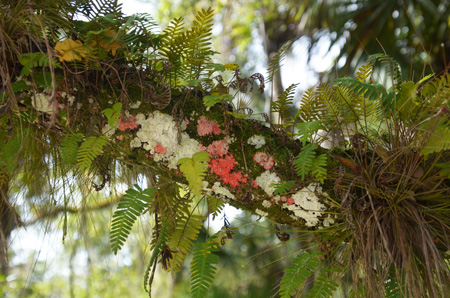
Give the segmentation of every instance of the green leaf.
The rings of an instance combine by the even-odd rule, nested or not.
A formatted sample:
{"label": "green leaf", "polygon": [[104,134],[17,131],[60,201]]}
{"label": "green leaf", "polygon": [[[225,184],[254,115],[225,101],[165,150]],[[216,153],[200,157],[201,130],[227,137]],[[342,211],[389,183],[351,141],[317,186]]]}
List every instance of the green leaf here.
{"label": "green leaf", "polygon": [[214,279],[215,274],[217,269],[216,265],[219,263],[219,257],[213,253],[218,251],[217,244],[211,241],[207,242],[196,246],[193,253],[193,258],[191,264],[191,296],[194,298],[201,298],[206,297],[207,291]]}
{"label": "green leaf", "polygon": [[336,290],[339,285],[334,281],[330,278],[328,276],[329,273],[328,270],[324,270],[317,275],[314,281],[313,287],[308,291],[305,298],[324,298],[333,297],[333,292]]}
{"label": "green leaf", "polygon": [[203,186],[203,182],[208,166],[209,153],[205,152],[197,152],[190,158],[182,158],[177,161],[180,166],[180,170],[185,176],[189,184],[190,188],[196,196],[200,196]]}
{"label": "green leaf", "polygon": [[294,162],[294,167],[297,173],[301,178],[303,180],[305,179],[306,175],[308,175],[312,169],[315,157],[316,152],[315,151],[318,147],[318,145],[314,143],[311,143],[303,147],[301,151],[296,158]]}
{"label": "green leaf", "polygon": [[83,142],[78,150],[77,155],[77,164],[81,171],[84,171],[90,168],[95,158],[99,156],[102,152],[104,147],[109,139],[105,136],[101,136],[97,137],[93,136],[90,136]]}
{"label": "green leaf", "polygon": [[118,122],[120,118],[122,107],[122,103],[120,102],[118,102],[114,104],[112,108],[108,108],[102,111],[105,116],[107,117],[108,123],[108,124],[111,128],[116,129],[118,126]]}
{"label": "green leaf", "polygon": [[313,121],[297,123],[297,129],[296,137],[302,142],[302,146],[305,146],[307,142],[311,142],[312,141],[312,137],[318,130],[323,128],[321,120],[315,120]]}
{"label": "green leaf", "polygon": [[279,183],[270,185],[270,186],[275,188],[274,193],[274,195],[281,195],[285,194],[290,191],[293,186],[296,182],[295,180],[291,180],[287,181],[283,181]]}
{"label": "green leaf", "polygon": [[217,95],[210,95],[203,97],[203,101],[204,105],[208,108],[210,108],[216,104],[222,102],[229,102],[233,100],[233,96],[232,96],[228,94],[221,94]]}
{"label": "green leaf", "polygon": [[316,253],[311,254],[304,250],[301,250],[297,256],[293,260],[291,265],[286,268],[280,284],[280,298],[291,298],[297,291],[317,269],[320,265],[321,261],[319,257],[322,254]]}
{"label": "green leaf", "polygon": [[80,132],[76,134],[67,134],[63,141],[61,143],[61,160],[63,165],[75,165],[77,160],[77,155],[79,147],[79,143],[83,140],[83,136]]}
{"label": "green leaf", "polygon": [[156,194],[156,189],[147,189],[143,190],[136,184],[134,185],[137,190],[133,189],[128,189],[126,193],[118,205],[116,210],[113,215],[112,219],[110,237],[111,250],[116,254],[123,245],[131,230],[138,216],[142,214],[154,198]]}
{"label": "green leaf", "polygon": [[325,179],[327,176],[327,171],[326,167],[327,163],[327,158],[326,154],[321,154],[314,159],[311,169],[311,173],[313,176],[315,178],[321,183],[323,184]]}

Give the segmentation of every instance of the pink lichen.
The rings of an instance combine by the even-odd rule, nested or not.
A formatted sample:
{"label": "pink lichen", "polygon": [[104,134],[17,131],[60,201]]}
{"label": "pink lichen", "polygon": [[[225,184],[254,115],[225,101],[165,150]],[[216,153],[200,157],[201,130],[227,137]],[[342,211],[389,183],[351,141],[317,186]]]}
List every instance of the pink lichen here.
{"label": "pink lichen", "polygon": [[214,158],[223,156],[227,154],[228,152],[229,146],[227,141],[225,140],[220,140],[218,141],[214,141],[207,147],[206,151],[210,154],[211,158]]}
{"label": "pink lichen", "polygon": [[266,170],[270,170],[274,165],[274,161],[273,156],[267,153],[261,152],[257,152],[252,159],[260,165]]}
{"label": "pink lichen", "polygon": [[159,143],[158,142],[154,148],[154,152],[160,154],[167,154],[167,148],[163,146]]}
{"label": "pink lichen", "polygon": [[257,182],[255,181],[257,180],[252,180],[251,185],[253,188],[257,189],[259,186]]}
{"label": "pink lichen", "polygon": [[289,205],[293,205],[295,202],[293,198],[292,197],[288,197],[286,200],[286,203],[289,207]]}
{"label": "pink lichen", "polygon": [[215,122],[206,118],[206,117],[202,115],[198,121],[198,128],[197,126],[198,135],[201,136],[214,134],[215,135],[219,135],[221,132],[219,125]]}
{"label": "pink lichen", "polygon": [[124,137],[123,135],[120,135],[116,136],[116,140],[117,139],[120,141],[122,141]]}
{"label": "pink lichen", "polygon": [[219,180],[223,181],[224,183],[228,184],[232,187],[236,187],[243,183],[247,183],[247,175],[242,175],[241,171],[234,172],[230,172],[236,164],[235,158],[231,155],[226,155],[222,158],[211,159],[211,164],[208,166],[211,168],[211,172],[219,176]]}
{"label": "pink lichen", "polygon": [[127,129],[133,130],[138,128],[139,124],[136,121],[135,117],[132,115],[131,115],[128,117],[122,115],[119,120],[119,123],[118,128],[120,131],[124,131]]}
{"label": "pink lichen", "polygon": [[185,118],[185,123],[187,126],[190,122],[188,118],[186,116]]}

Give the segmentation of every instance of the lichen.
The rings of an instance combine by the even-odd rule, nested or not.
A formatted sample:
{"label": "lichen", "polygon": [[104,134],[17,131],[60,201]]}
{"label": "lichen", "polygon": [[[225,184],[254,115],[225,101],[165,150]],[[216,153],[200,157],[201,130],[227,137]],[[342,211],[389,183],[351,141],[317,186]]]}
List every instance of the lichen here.
{"label": "lichen", "polygon": [[246,175],[243,175],[240,171],[236,171],[232,172],[232,170],[236,164],[235,158],[231,155],[226,155],[222,158],[212,159],[210,164],[211,172],[219,176],[219,180],[220,180],[229,185],[233,187],[237,187],[242,183],[247,183],[247,179]]}
{"label": "lichen", "polygon": [[275,187],[271,186],[272,184],[276,184],[280,182],[281,180],[277,175],[276,173],[273,173],[267,170],[266,171],[256,178],[256,182],[269,196],[273,196],[274,190],[275,192]]}
{"label": "lichen", "polygon": [[262,146],[266,144],[265,139],[263,136],[259,135],[254,135],[248,139],[247,142],[248,144],[253,145],[254,145],[256,149],[260,149]]}
{"label": "lichen", "polygon": [[235,198],[235,196],[226,188],[222,186],[220,182],[215,182],[211,189],[215,194],[222,195],[230,199],[234,200]]}
{"label": "lichen", "polygon": [[264,217],[268,216],[268,212],[263,211],[259,209],[256,209],[255,212],[257,214]]}
{"label": "lichen", "polygon": [[274,165],[274,160],[273,156],[267,153],[263,152],[256,152],[253,158],[253,160],[263,167],[266,170],[270,170]]}
{"label": "lichen", "polygon": [[45,94],[46,93],[36,93],[32,98],[32,105],[37,111],[42,112],[47,114],[51,114],[53,109],[50,99],[50,96]]}
{"label": "lichen", "polygon": [[208,119],[204,116],[202,115],[198,121],[198,125],[197,130],[199,136],[212,135],[212,134],[217,135],[221,134],[222,131],[217,123],[213,121]]}

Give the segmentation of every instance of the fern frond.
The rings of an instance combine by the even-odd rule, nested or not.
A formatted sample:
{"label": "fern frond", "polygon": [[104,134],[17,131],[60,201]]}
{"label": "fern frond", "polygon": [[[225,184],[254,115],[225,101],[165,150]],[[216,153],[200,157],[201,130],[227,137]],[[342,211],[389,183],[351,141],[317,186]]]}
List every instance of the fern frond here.
{"label": "fern frond", "polygon": [[128,189],[126,193],[118,205],[116,210],[113,215],[112,219],[110,237],[111,250],[116,254],[120,249],[129,235],[134,224],[137,219],[137,217],[141,215],[151,202],[155,196],[156,192],[155,189],[147,189],[143,190],[136,184],[134,185],[137,190],[133,189]]}
{"label": "fern frond", "polygon": [[207,219],[203,216],[194,214],[188,214],[187,216],[185,215],[177,217],[177,222],[174,230],[169,239],[167,243],[170,248],[175,253],[172,253],[172,259],[168,267],[172,271],[179,271],[192,247],[194,242],[197,238],[199,233],[203,226],[204,220]]}
{"label": "fern frond", "polygon": [[78,150],[77,155],[77,164],[81,171],[88,170],[91,166],[95,158],[99,156],[102,152],[103,148],[106,144],[109,139],[105,136],[101,136],[97,137],[93,136],[90,136],[83,142]]}
{"label": "fern frond", "polygon": [[304,92],[301,99],[301,104],[298,112],[297,113],[296,118],[298,118],[303,122],[309,122],[321,119],[326,109],[326,105],[319,99],[316,92],[320,87],[313,87]]}
{"label": "fern frond", "polygon": [[144,288],[147,292],[151,292],[152,279],[149,280],[150,276],[150,272],[153,266],[157,260],[162,251],[163,247],[167,243],[172,227],[168,222],[161,221],[161,227],[159,231],[154,231],[154,235],[157,235],[157,238],[155,239],[154,246],[150,260],[148,265],[145,271],[144,278]]}
{"label": "fern frond", "polygon": [[215,197],[208,197],[208,212],[213,216],[213,220],[220,214],[225,206],[226,203],[223,201]]}
{"label": "fern frond", "polygon": [[273,187],[275,188],[274,193],[274,195],[281,195],[285,194],[291,190],[296,181],[294,180],[291,180],[287,181],[283,181],[279,183],[271,185],[271,187]]}
{"label": "fern frond", "polygon": [[367,63],[361,66],[358,70],[356,74],[356,79],[361,82],[371,83],[371,76],[373,72],[373,66],[371,61],[368,61]]}
{"label": "fern frond", "polygon": [[293,259],[292,264],[285,269],[285,273],[281,279],[280,288],[280,298],[289,298],[293,296],[296,292],[317,269],[322,261],[319,259],[320,253],[315,253],[311,254],[304,250],[301,250],[299,254]]}
{"label": "fern frond", "polygon": [[77,155],[79,147],[79,143],[83,140],[83,136],[80,132],[76,134],[67,134],[63,141],[61,143],[61,161],[63,165],[75,165],[77,160]]}
{"label": "fern frond", "polygon": [[378,84],[372,84],[360,81],[356,79],[352,78],[340,78],[333,81],[338,85],[348,87],[352,91],[356,93],[356,94],[372,101],[375,101],[387,97],[387,94],[385,89],[382,85]]}
{"label": "fern frond", "polygon": [[184,23],[183,18],[176,18],[171,21],[167,27],[161,34],[158,50],[159,55],[166,59],[170,62],[171,68],[170,75],[169,73],[171,84],[173,79],[175,84],[177,83],[177,79],[179,75],[183,72],[182,57],[186,47],[186,40],[184,34]]}
{"label": "fern frond", "polygon": [[270,60],[268,64],[268,73],[266,81],[266,83],[272,82],[274,74],[282,67],[282,63],[286,56],[288,50],[292,43],[292,41],[287,41]]}
{"label": "fern frond", "polygon": [[311,142],[313,136],[318,130],[323,128],[321,120],[316,120],[314,121],[297,123],[297,128],[296,137],[302,142],[302,146],[305,146],[307,142]]}
{"label": "fern frond", "polygon": [[420,152],[420,154],[425,156],[426,157],[430,154],[435,152],[439,152],[450,149],[450,128],[446,127],[435,130],[434,133],[433,131],[426,142],[425,146],[423,148]]}
{"label": "fern frond", "polygon": [[218,251],[217,244],[213,242],[209,241],[199,245],[194,249],[193,258],[191,262],[191,296],[195,298],[201,298],[206,297],[207,291],[214,279],[217,268],[215,265],[217,265],[219,261],[219,257],[213,253]]}
{"label": "fern frond", "polygon": [[90,1],[81,1],[77,8],[78,13],[81,13],[89,19],[94,19],[101,16],[112,15],[118,16],[122,16],[122,3],[119,3],[118,0],[94,0]]}
{"label": "fern frond", "polygon": [[327,168],[326,170],[327,162],[327,157],[324,153],[314,158],[313,163],[311,169],[311,173],[313,176],[315,178],[321,183],[323,184],[325,179],[327,176]]}
{"label": "fern frond", "polygon": [[333,293],[337,288],[339,285],[334,281],[330,278],[328,276],[329,271],[325,270],[324,270],[317,275],[314,281],[313,287],[308,291],[305,298],[324,298],[333,297]]}
{"label": "fern frond", "polygon": [[272,103],[271,108],[272,106],[272,113],[276,113],[277,112],[281,114],[279,115],[284,115],[289,108],[289,106],[293,104],[294,94],[295,96],[295,90],[298,85],[298,82],[297,84],[293,84],[288,87],[279,97],[277,101],[273,102]]}
{"label": "fern frond", "polygon": [[387,66],[387,73],[392,79],[393,83],[394,93],[397,93],[398,90],[402,81],[402,76],[398,62],[393,59],[393,58],[385,54],[374,54],[369,57],[371,61],[373,61],[374,64],[376,61],[379,61]]}
{"label": "fern frond", "polygon": [[177,162],[180,166],[180,170],[185,176],[189,184],[189,186],[192,191],[196,196],[200,196],[203,186],[203,180],[206,174],[208,167],[207,162],[209,158],[209,154],[206,152],[197,152],[190,158],[182,158]]}
{"label": "fern frond", "polygon": [[318,147],[318,145],[314,143],[311,143],[303,147],[301,151],[296,158],[294,162],[294,167],[297,173],[301,178],[303,180],[304,180],[306,176],[311,170],[313,166],[314,161],[316,152],[315,151]]}

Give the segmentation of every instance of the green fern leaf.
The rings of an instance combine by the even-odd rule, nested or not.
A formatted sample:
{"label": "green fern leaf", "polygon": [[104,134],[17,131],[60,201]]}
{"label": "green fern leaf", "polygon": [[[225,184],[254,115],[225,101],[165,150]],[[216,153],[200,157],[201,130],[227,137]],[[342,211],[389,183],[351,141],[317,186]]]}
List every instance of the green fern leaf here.
{"label": "green fern leaf", "polygon": [[275,195],[281,195],[285,194],[291,190],[294,185],[296,181],[294,180],[290,180],[288,181],[283,181],[279,183],[275,184],[272,184],[271,187],[275,187],[274,194]]}
{"label": "green fern leaf", "polygon": [[301,104],[296,116],[301,122],[309,122],[317,120],[323,119],[323,116],[326,111],[327,107],[325,103],[321,100],[320,95],[320,89],[324,87],[319,86],[317,87],[313,87],[304,92],[301,99]]}
{"label": "green fern leaf", "polygon": [[270,60],[268,66],[268,75],[266,81],[266,83],[272,82],[274,74],[281,68],[283,60],[285,59],[288,50],[292,43],[292,41],[287,41]]}
{"label": "green fern leaf", "polygon": [[371,61],[375,64],[376,61],[379,61],[387,66],[387,74],[391,77],[393,81],[394,93],[396,93],[400,89],[400,85],[402,81],[402,75],[401,73],[399,64],[394,59],[387,55],[383,54],[374,54],[369,57]]}
{"label": "green fern leaf", "polygon": [[199,233],[203,226],[204,220],[206,219],[204,216],[192,214],[186,216],[184,215],[177,218],[177,223],[175,229],[172,234],[171,234],[167,244],[174,253],[172,253],[173,258],[170,263],[168,267],[172,271],[179,271],[185,260],[192,247],[194,242],[197,238]]}
{"label": "green fern leaf", "polygon": [[218,251],[217,244],[211,241],[207,242],[199,245],[194,249],[192,262],[191,263],[191,296],[195,298],[201,298],[206,297],[207,291],[214,279],[217,268],[215,265],[217,265],[219,261],[219,257],[213,253]]}
{"label": "green fern leaf", "polygon": [[326,269],[325,271],[319,272],[321,273],[315,278],[313,287],[308,291],[305,298],[326,298],[331,297],[333,296],[333,292],[336,290],[339,285],[334,281],[328,277],[328,273]]}
{"label": "green fern leaf", "polygon": [[79,143],[83,140],[83,135],[80,133],[76,134],[68,134],[61,143],[61,161],[63,165],[75,165],[77,160],[77,155],[79,147]]}
{"label": "green fern leaf", "polygon": [[361,66],[358,70],[356,74],[356,79],[361,82],[364,82],[371,83],[370,79],[373,72],[373,66],[370,60],[367,63]]}
{"label": "green fern leaf", "polygon": [[294,162],[294,167],[297,173],[301,178],[303,180],[304,180],[306,176],[312,169],[315,157],[316,152],[315,151],[318,147],[318,145],[314,143],[311,143],[303,147],[301,151],[296,158]]}
{"label": "green fern leaf", "polygon": [[301,250],[299,254],[293,259],[292,264],[285,269],[285,273],[281,279],[280,288],[280,298],[289,298],[296,293],[296,292],[317,269],[322,261],[319,259],[320,253],[315,253],[311,254],[304,250]]}
{"label": "green fern leaf", "polygon": [[122,104],[123,103],[117,102],[119,103],[115,103],[112,108],[108,108],[102,111],[103,113],[107,118],[109,127],[115,129],[117,128],[119,119],[121,114]]}
{"label": "green fern leaf", "polygon": [[215,197],[208,197],[208,213],[212,215],[213,217],[212,219],[214,220],[222,211],[226,204],[225,202]]}
{"label": "green fern leaf", "polygon": [[288,87],[279,97],[277,101],[273,102],[272,103],[272,112],[277,112],[283,115],[284,114],[288,111],[290,104],[292,106],[295,93],[295,90],[298,85],[298,82],[297,84],[293,84]]}
{"label": "green fern leaf", "polygon": [[321,120],[317,120],[313,121],[297,123],[297,129],[296,137],[302,142],[302,146],[305,146],[307,142],[311,142],[313,136],[318,130],[323,128]]}
{"label": "green fern leaf", "polygon": [[315,179],[316,178],[320,183],[324,184],[324,180],[327,176],[327,172],[326,168],[327,164],[327,157],[325,154],[321,154],[314,159],[311,169],[311,173]]}
{"label": "green fern leaf", "polygon": [[197,152],[190,158],[182,158],[177,162],[180,166],[180,170],[185,176],[189,184],[190,188],[196,196],[200,196],[203,186],[203,182],[208,166],[207,162],[209,158],[209,154],[206,152]]}
{"label": "green fern leaf", "polygon": [[168,222],[162,221],[161,224],[161,229],[158,231],[154,231],[154,235],[157,235],[157,238],[155,240],[154,246],[150,260],[148,265],[145,271],[144,278],[144,288],[147,292],[151,292],[152,280],[150,277],[150,272],[153,266],[157,260],[162,250],[163,246],[167,243],[172,227]]}
{"label": "green fern leaf", "polygon": [[129,235],[134,224],[137,219],[137,217],[141,215],[151,202],[155,196],[156,192],[155,189],[147,189],[143,190],[136,184],[134,185],[137,190],[133,189],[128,189],[122,200],[119,202],[117,210],[113,213],[110,236],[110,242],[112,251],[116,254],[120,249]]}
{"label": "green fern leaf", "polygon": [[102,152],[103,148],[106,144],[109,139],[105,136],[101,136],[97,137],[93,136],[90,136],[83,142],[78,150],[77,155],[77,164],[81,171],[84,171],[90,168],[95,158],[99,156]]}
{"label": "green fern leaf", "polygon": [[425,145],[421,151],[420,154],[426,157],[430,154],[435,152],[439,152],[450,149],[450,130],[448,127],[444,127],[436,130],[432,132],[427,141]]}

